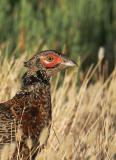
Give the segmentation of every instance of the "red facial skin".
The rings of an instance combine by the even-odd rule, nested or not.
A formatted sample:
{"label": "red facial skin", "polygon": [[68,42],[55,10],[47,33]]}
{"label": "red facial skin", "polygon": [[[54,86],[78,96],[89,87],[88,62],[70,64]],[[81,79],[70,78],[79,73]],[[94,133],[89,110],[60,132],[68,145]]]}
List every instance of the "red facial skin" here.
{"label": "red facial skin", "polygon": [[[42,65],[43,65],[47,68],[52,68],[58,64],[61,64],[59,63],[63,62],[63,60],[61,56],[56,55],[52,53],[41,57],[40,56],[40,61]],[[51,60],[50,61],[50,59],[51,59]]]}

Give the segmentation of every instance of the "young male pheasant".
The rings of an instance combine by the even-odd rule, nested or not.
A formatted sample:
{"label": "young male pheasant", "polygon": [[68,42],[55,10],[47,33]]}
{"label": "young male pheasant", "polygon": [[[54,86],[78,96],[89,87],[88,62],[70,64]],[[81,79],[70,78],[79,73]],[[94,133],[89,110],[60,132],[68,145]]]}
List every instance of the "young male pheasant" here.
{"label": "young male pheasant", "polygon": [[[49,51],[43,51],[34,55],[31,59],[26,62],[24,62],[24,66],[28,68],[27,72],[23,75],[22,80],[22,85],[20,91],[16,93],[16,95],[11,99],[6,102],[2,103],[0,103],[0,148],[1,150],[3,148],[5,144],[8,145],[15,142],[16,146],[14,153],[10,159],[15,160],[17,159],[28,160],[31,155],[32,160],[34,160],[37,154],[39,146],[39,138],[42,131],[47,126],[50,130],[50,123],[52,118],[51,111],[51,105],[50,82],[50,77],[56,74],[57,72],[62,70],[68,67],[72,67],[76,65],[77,64],[73,61],[60,54],[55,51],[51,50],[47,50]],[[28,139],[30,139],[32,143],[30,148],[28,147],[27,142]]]}

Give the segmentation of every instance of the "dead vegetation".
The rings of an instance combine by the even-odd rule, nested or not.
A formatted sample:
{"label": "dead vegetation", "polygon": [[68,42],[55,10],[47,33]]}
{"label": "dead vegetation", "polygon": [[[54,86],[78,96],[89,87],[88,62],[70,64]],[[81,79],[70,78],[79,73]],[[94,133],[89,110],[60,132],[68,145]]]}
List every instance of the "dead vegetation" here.
{"label": "dead vegetation", "polygon": [[[110,78],[103,84],[99,82],[93,85],[90,85],[88,89],[87,86],[86,88],[89,77],[86,78],[83,84],[80,88],[77,85],[77,76],[78,72],[77,70],[73,70],[68,73],[66,72],[63,80],[60,86],[57,88],[60,75],[57,75],[57,77],[51,88],[52,94],[53,113],[52,116],[53,117],[50,135],[48,142],[46,146],[38,156],[36,160],[112,160],[116,152],[116,68]],[[0,101],[4,101],[14,96],[19,87],[19,76],[22,71],[23,61],[25,60],[25,56],[22,56],[16,60],[12,58],[10,61],[6,58],[2,61],[0,63]],[[1,155],[2,159],[6,160],[8,156],[7,155],[8,151],[6,146],[4,153],[3,151]],[[44,138],[44,135],[42,135],[41,142]],[[13,148],[9,151],[12,152]],[[46,135],[46,132],[43,133]]]}

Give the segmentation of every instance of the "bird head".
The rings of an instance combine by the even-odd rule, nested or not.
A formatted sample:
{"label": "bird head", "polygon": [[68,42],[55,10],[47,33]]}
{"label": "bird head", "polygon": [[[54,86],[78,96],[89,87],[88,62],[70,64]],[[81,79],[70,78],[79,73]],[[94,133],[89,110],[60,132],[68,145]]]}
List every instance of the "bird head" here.
{"label": "bird head", "polygon": [[40,71],[46,73],[47,76],[50,77],[57,73],[57,72],[69,67],[73,67],[77,65],[76,64],[73,60],[71,60],[65,56],[55,51],[51,50],[46,50],[48,51],[43,51],[39,53],[38,53],[35,55],[29,60],[25,62],[24,61],[24,66],[26,67],[33,72],[37,72]]}

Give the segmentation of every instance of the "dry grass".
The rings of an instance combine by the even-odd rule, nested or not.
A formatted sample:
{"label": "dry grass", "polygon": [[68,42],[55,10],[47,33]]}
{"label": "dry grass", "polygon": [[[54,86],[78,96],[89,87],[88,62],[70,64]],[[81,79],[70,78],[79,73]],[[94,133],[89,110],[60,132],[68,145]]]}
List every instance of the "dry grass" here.
{"label": "dry grass", "polygon": [[[95,85],[91,85],[87,90],[86,86],[88,79],[87,77],[81,88],[79,89],[76,84],[77,80],[77,71],[73,70],[74,71],[66,72],[66,73],[62,83],[58,88],[58,81],[60,76],[58,73],[56,80],[54,84],[51,88],[52,92],[53,116],[52,125],[49,139],[47,145],[43,151],[38,155],[37,160],[113,160],[113,157],[116,152],[116,73],[116,69],[114,72],[111,81],[107,89],[107,81],[104,85],[97,82]],[[0,62],[0,101],[4,101],[14,96],[14,95],[20,86],[19,79],[20,72],[22,72],[22,66],[25,56],[23,56],[15,61],[12,58],[9,62],[5,57],[4,61]],[[5,154],[7,149],[5,148]]]}

